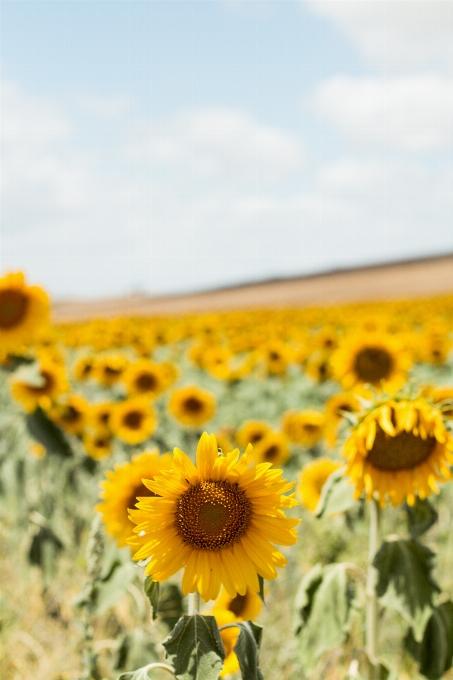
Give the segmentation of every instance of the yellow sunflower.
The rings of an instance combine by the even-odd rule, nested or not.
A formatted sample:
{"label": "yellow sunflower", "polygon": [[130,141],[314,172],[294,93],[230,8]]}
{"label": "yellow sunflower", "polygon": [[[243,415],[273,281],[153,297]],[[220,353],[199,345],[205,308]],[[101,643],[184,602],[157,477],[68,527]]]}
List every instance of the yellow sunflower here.
{"label": "yellow sunflower", "polygon": [[[223,667],[219,677],[222,678],[232,675],[237,672],[240,668],[238,660],[234,650],[240,631],[238,627],[231,627],[220,631],[220,635],[225,653],[225,657]],[[218,609],[210,613],[215,617],[219,629],[222,626],[235,623],[237,619],[233,613],[225,609]]]}
{"label": "yellow sunflower", "polygon": [[78,358],[74,363],[72,369],[73,374],[75,379],[80,382],[84,382],[92,377],[95,363],[95,355],[83,355]]}
{"label": "yellow sunflower", "polygon": [[215,437],[204,432],[198,444],[195,465],[186,454],[176,448],[173,455],[173,468],[152,481],[144,480],[145,485],[157,495],[139,502],[136,510],[130,510],[130,518],[136,525],[135,536],[127,541],[137,549],[133,560],[150,559],[145,570],[157,581],[163,581],[183,568],[182,590],[185,595],[198,590],[205,601],[217,598],[222,584],[230,596],[245,595],[248,587],[259,593],[258,574],[269,581],[277,577],[276,567],[284,567],[288,561],[272,544],[293,545],[297,538],[295,528],[300,520],[285,517],[282,509],[298,505],[293,495],[283,495],[294,486],[281,479],[282,471],[274,469],[268,464],[252,465],[253,450],[250,445],[241,458],[237,449],[226,455],[219,455]]}
{"label": "yellow sunflower", "polygon": [[248,587],[244,595],[238,594],[232,598],[224,588],[213,604],[213,611],[222,610],[231,612],[237,621],[255,621],[262,609],[262,601],[259,595]]}
{"label": "yellow sunflower", "polygon": [[326,424],[325,435],[329,445],[333,447],[337,440],[338,431],[340,424],[344,418],[344,413],[354,413],[360,410],[360,404],[356,396],[351,393],[341,393],[333,396],[327,400],[325,409],[326,419]]}
{"label": "yellow sunflower", "polygon": [[250,443],[254,446],[267,434],[271,432],[271,428],[265,421],[246,421],[238,430],[236,434],[236,441],[240,448],[245,449]]}
{"label": "yellow sunflower", "polygon": [[369,501],[375,494],[384,507],[387,497],[395,507],[406,500],[409,505],[414,505],[417,493],[422,500],[438,490],[437,481],[450,480],[451,474],[449,466],[453,464],[453,439],[445,427],[441,411],[421,398],[410,400],[388,400],[367,414],[354,430],[344,445],[344,455],[347,460],[346,472],[356,485],[356,498],[365,491]]}
{"label": "yellow sunflower", "polygon": [[148,359],[140,359],[129,365],[122,376],[121,380],[125,384],[128,394],[133,396],[143,394],[145,394],[156,397],[167,389],[168,385],[168,377],[166,368]]}
{"label": "yellow sunflower", "polygon": [[121,352],[113,352],[108,354],[102,355],[96,358],[93,375],[98,381],[100,383],[106,387],[109,387],[117,383],[121,378],[128,364],[128,360]]}
{"label": "yellow sunflower", "polygon": [[323,413],[315,410],[306,410],[301,412],[291,411],[284,414],[282,421],[282,427],[283,431],[290,441],[300,444],[307,447],[310,447],[317,443],[323,436],[325,424],[325,417]]}
{"label": "yellow sunflower", "polygon": [[11,383],[11,392],[13,396],[24,408],[28,412],[33,412],[39,407],[48,410],[56,398],[67,392],[69,388],[64,367],[43,356],[39,361],[36,382],[26,382],[13,377]]}
{"label": "yellow sunflower", "polygon": [[37,286],[28,286],[25,281],[25,275],[21,272],[7,274],[0,278],[0,346],[3,354],[14,353],[23,345],[32,342],[42,328],[49,323],[50,308],[49,299],[44,290]]}
{"label": "yellow sunflower", "polygon": [[77,435],[81,433],[86,423],[86,419],[89,408],[89,405],[85,398],[77,394],[72,394],[63,400],[56,403],[49,412],[50,418],[58,425],[70,433]]}
{"label": "yellow sunflower", "polygon": [[196,386],[187,386],[173,392],[170,398],[168,406],[170,412],[179,422],[187,426],[199,426],[210,420],[214,416],[216,404],[214,396],[210,393]]}
{"label": "yellow sunflower", "polygon": [[368,383],[378,389],[382,388],[387,392],[393,393],[402,387],[406,379],[408,370],[412,362],[411,356],[401,339],[384,333],[373,333],[361,332],[343,340],[339,347],[332,357],[331,364],[334,377],[347,389]]}
{"label": "yellow sunflower", "polygon": [[91,405],[87,417],[88,423],[96,429],[103,430],[101,429],[109,430],[111,415],[116,406],[115,402],[110,402],[106,401]]}
{"label": "yellow sunflower", "polygon": [[341,467],[341,463],[325,458],[320,458],[305,465],[300,475],[300,480],[299,489],[303,505],[311,512],[315,512],[321,496],[323,486],[332,473]]}
{"label": "yellow sunflower", "polygon": [[442,412],[443,416],[449,419],[453,419],[453,387],[444,386],[435,388],[432,392],[432,398],[435,404],[438,405]]}
{"label": "yellow sunflower", "polygon": [[288,459],[290,455],[287,439],[285,435],[274,431],[270,431],[255,445],[254,452],[254,459],[256,463],[270,463],[273,465],[283,465]]}
{"label": "yellow sunflower", "polygon": [[128,399],[116,405],[110,418],[110,427],[113,434],[130,445],[136,445],[148,439],[155,430],[157,422],[155,412],[151,405],[148,397],[143,396]]}
{"label": "yellow sunflower", "polygon": [[107,531],[118,543],[119,547],[125,547],[131,534],[132,526],[128,516],[128,510],[136,505],[138,499],[156,495],[143,484],[143,478],[152,480],[164,470],[171,469],[173,458],[171,454],[165,454],[160,457],[157,450],[143,452],[133,457],[131,461],[115,466],[114,471],[106,471],[107,479],[100,482],[102,490],[100,496],[102,500],[95,510],[101,513]]}
{"label": "yellow sunflower", "polygon": [[106,458],[111,454],[113,445],[112,436],[109,432],[104,429],[96,430],[86,431],[83,435],[83,443],[87,454],[92,458],[96,460],[100,460]]}

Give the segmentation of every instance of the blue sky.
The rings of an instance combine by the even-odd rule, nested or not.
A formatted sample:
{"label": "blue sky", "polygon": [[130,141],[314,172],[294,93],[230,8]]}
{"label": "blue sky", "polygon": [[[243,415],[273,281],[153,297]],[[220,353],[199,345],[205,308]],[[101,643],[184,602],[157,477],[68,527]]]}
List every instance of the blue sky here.
{"label": "blue sky", "polygon": [[42,283],[57,297],[96,297],[140,290],[153,294],[191,291],[243,282],[453,251],[451,147],[453,118],[453,3],[434,0],[271,0],[32,0],[1,1],[2,138],[1,270],[24,268],[32,280]]}

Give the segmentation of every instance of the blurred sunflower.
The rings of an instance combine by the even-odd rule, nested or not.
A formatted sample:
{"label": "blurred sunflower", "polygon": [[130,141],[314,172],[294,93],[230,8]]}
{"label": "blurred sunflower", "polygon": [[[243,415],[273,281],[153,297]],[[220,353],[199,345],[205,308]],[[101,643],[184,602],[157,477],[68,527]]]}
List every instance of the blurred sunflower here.
{"label": "blurred sunflower", "polygon": [[449,419],[453,418],[453,387],[443,386],[445,387],[436,387],[432,392],[431,396],[433,401],[440,409],[444,417]]}
{"label": "blurred sunflower", "polygon": [[401,340],[396,337],[382,333],[373,333],[361,332],[344,339],[337,350],[332,356],[331,364],[334,377],[347,389],[368,383],[377,388],[382,388],[388,392],[396,392],[403,385],[412,362],[411,357]]}
{"label": "blurred sunflower", "polygon": [[185,595],[198,589],[204,601],[217,598],[222,584],[231,597],[247,594],[247,587],[259,593],[258,574],[270,581],[277,576],[276,567],[284,567],[288,560],[271,544],[292,545],[297,541],[295,527],[300,520],[285,517],[282,509],[298,505],[293,496],[282,495],[294,486],[281,479],[281,471],[269,469],[267,464],[251,466],[253,451],[251,445],[240,458],[238,449],[219,457],[215,436],[204,433],[197,446],[196,466],[184,452],[174,449],[172,470],[163,472],[152,481],[144,480],[145,486],[155,493],[156,497],[144,499],[130,513],[131,520],[136,524],[135,535],[128,542],[137,549],[133,560],[149,559],[145,573],[152,574],[154,581],[163,581],[184,567],[182,590]]}
{"label": "blurred sunflower", "polygon": [[136,445],[148,439],[154,431],[157,423],[155,412],[151,405],[148,397],[143,396],[128,399],[116,405],[112,412],[110,419],[110,427],[113,434],[130,445]]}
{"label": "blurred sunflower", "polygon": [[270,431],[255,445],[254,452],[254,459],[256,463],[270,463],[273,465],[283,465],[288,459],[290,455],[287,439],[285,435],[274,431]]}
{"label": "blurred sunflower", "polygon": [[225,380],[229,378],[231,372],[230,363],[233,355],[229,349],[223,346],[207,346],[201,358],[201,362],[206,371],[219,380]]}
{"label": "blurred sunflower", "polygon": [[21,272],[7,274],[0,278],[0,346],[2,354],[18,352],[22,345],[32,342],[40,330],[49,323],[50,308],[49,299],[44,290],[37,286],[28,286],[25,281],[25,275]]}
{"label": "blurred sunflower", "polygon": [[89,408],[89,404],[83,396],[76,394],[71,395],[55,404],[49,412],[50,418],[58,425],[71,434],[77,435],[81,433],[86,423],[86,419]]}
{"label": "blurred sunflower", "polygon": [[97,379],[99,383],[106,387],[110,387],[120,381],[128,365],[128,360],[121,352],[114,352],[96,357],[93,373],[93,377]]}
{"label": "blurred sunflower", "polygon": [[341,467],[341,463],[325,458],[320,458],[305,465],[300,475],[300,479],[299,490],[303,505],[311,512],[315,512],[320,499],[323,487],[328,478],[338,469]]}
{"label": "blurred sunflower", "polygon": [[169,400],[168,407],[171,414],[181,423],[187,426],[198,426],[203,424],[210,420],[214,415],[216,406],[214,396],[210,393],[196,386],[187,386],[173,392]]}
{"label": "blurred sunflower", "polygon": [[344,418],[344,413],[354,413],[360,411],[360,403],[355,395],[345,392],[333,396],[327,400],[325,409],[326,419],[326,424],[325,435],[329,445],[333,447],[337,440],[338,431],[340,424]]}
{"label": "blurred sunflower", "polygon": [[325,417],[323,413],[315,410],[306,410],[301,412],[291,411],[284,414],[282,421],[282,428],[284,433],[290,441],[300,444],[307,447],[310,447],[317,443],[323,436],[325,424]]}
{"label": "blurred sunflower", "polygon": [[69,388],[64,367],[47,358],[43,355],[37,365],[36,379],[29,382],[13,377],[11,381],[11,391],[12,395],[24,408],[28,412],[33,412],[39,407],[48,410],[56,398],[67,392]]}
{"label": "blurred sunflower", "polygon": [[440,410],[421,398],[411,400],[388,400],[367,414],[353,431],[344,446],[344,455],[347,460],[346,472],[356,485],[356,498],[365,491],[369,501],[375,494],[383,506],[389,498],[392,505],[400,505],[405,499],[409,505],[415,504],[416,494],[423,500],[433,492],[438,493],[437,481],[445,481],[451,479],[450,467],[453,463],[453,438],[446,428]]}
{"label": "blurred sunflower", "polygon": [[[223,667],[219,677],[222,678],[235,674],[240,669],[238,660],[234,650],[240,631],[238,627],[230,627],[220,631],[220,635],[225,653],[225,657]],[[215,617],[218,627],[230,624],[234,624],[237,620],[233,612],[223,609],[218,609],[210,613]]]}
{"label": "blurred sunflower", "polygon": [[108,457],[112,453],[113,444],[112,435],[104,429],[97,430],[95,429],[84,432],[83,437],[83,443],[87,454],[92,458],[96,460],[100,460]]}
{"label": "blurred sunflower", "polygon": [[128,510],[136,506],[138,497],[142,501],[145,497],[156,496],[143,482],[143,478],[151,481],[164,470],[171,469],[173,458],[171,454],[165,454],[160,457],[157,449],[152,451],[146,451],[133,457],[131,461],[115,466],[114,471],[105,472],[107,479],[100,482],[102,490],[100,495],[101,501],[96,508],[102,515],[107,532],[115,539],[120,547],[126,546],[132,530],[132,525],[128,515]]}
{"label": "blurred sunflower", "polygon": [[245,449],[250,443],[254,446],[258,444],[258,442],[262,440],[265,435],[271,432],[271,428],[265,421],[246,421],[236,433],[236,441],[241,449]]}
{"label": "blurred sunflower", "polygon": [[72,372],[76,381],[83,382],[89,379],[93,376],[93,372],[95,361],[95,356],[90,354],[80,356],[74,363],[72,367]]}
{"label": "blurred sunflower", "polygon": [[155,397],[164,392],[168,385],[166,370],[162,368],[159,364],[147,359],[140,359],[130,364],[123,374],[121,380],[125,384],[128,394],[133,396],[143,394],[147,394]]}
{"label": "blurred sunflower", "polygon": [[115,402],[110,402],[106,401],[95,404],[91,404],[87,417],[88,423],[96,429],[101,430],[103,429],[108,430],[110,426],[110,419],[113,411],[116,405]]}

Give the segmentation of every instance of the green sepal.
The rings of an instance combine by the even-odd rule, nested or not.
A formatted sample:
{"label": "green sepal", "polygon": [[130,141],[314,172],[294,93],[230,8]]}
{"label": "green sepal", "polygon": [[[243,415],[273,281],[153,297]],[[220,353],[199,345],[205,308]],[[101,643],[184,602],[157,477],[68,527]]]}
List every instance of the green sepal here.
{"label": "green sepal", "polygon": [[175,670],[175,677],[179,680],[217,680],[222,669],[225,653],[216,621],[213,616],[203,616],[199,614],[182,616],[171,633],[163,642],[166,658]]}
{"label": "green sepal", "polygon": [[263,675],[259,667],[259,649],[261,644],[262,634],[262,627],[250,621],[245,622],[235,622],[240,629],[240,633],[235,644],[234,651],[238,659],[239,664],[243,680],[264,680]]}
{"label": "green sepal", "polygon": [[333,474],[329,476],[322,489],[321,496],[316,509],[315,516],[318,517],[329,516],[347,511],[353,507],[356,501],[354,497],[355,489],[349,478],[344,476],[343,470],[336,470]]}
{"label": "green sepal", "polygon": [[378,581],[376,587],[376,591],[382,605],[400,613],[413,629],[415,639],[420,642],[424,630],[433,608],[433,597],[440,589],[431,576],[433,565],[434,552],[416,540],[389,539],[384,542],[375,557],[373,563],[378,572]]}
{"label": "green sepal", "polygon": [[45,447],[48,453],[58,455],[64,458],[68,458],[73,456],[72,450],[66,438],[61,430],[52,422],[41,408],[37,408],[32,414],[27,414],[26,419],[27,426],[30,433],[33,438]]}
{"label": "green sepal", "polygon": [[160,586],[159,582],[154,581],[151,575],[146,575],[143,582],[143,586],[145,594],[149,600],[151,608],[151,617],[153,621],[157,618],[158,614],[159,606]]}

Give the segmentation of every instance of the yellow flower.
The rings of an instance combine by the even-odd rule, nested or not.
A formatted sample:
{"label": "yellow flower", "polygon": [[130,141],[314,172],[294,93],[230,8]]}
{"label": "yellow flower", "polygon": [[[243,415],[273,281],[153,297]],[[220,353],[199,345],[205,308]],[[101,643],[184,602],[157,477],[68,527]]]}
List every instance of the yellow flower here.
{"label": "yellow flower", "polygon": [[220,380],[225,380],[229,379],[231,373],[230,362],[232,358],[232,352],[225,347],[221,346],[207,346],[201,358],[202,365],[211,375]]}
{"label": "yellow flower", "polygon": [[168,373],[166,368],[148,359],[141,359],[132,363],[124,372],[121,379],[130,395],[136,395],[145,394],[156,397],[167,389],[169,384],[168,377]]}
{"label": "yellow flower", "polygon": [[246,421],[236,433],[236,441],[240,448],[245,449],[250,444],[255,445],[262,440],[265,435],[271,432],[271,428],[267,423],[260,421]]}
{"label": "yellow flower", "polygon": [[111,386],[120,380],[128,364],[127,358],[119,352],[114,352],[96,357],[93,375],[101,384],[107,387]]}
{"label": "yellow flower", "polygon": [[254,454],[254,460],[258,463],[270,463],[273,465],[282,465],[287,461],[290,455],[286,436],[277,432],[270,431],[255,445]]}
{"label": "yellow flower", "polygon": [[30,452],[35,458],[40,459],[44,458],[46,454],[46,448],[41,444],[37,442],[34,442],[30,444],[29,449]]}
{"label": "yellow flower", "polygon": [[213,416],[215,412],[215,399],[212,394],[196,386],[188,386],[173,392],[170,398],[168,406],[170,412],[181,423],[188,426],[199,426],[210,420]]}
{"label": "yellow flower", "polygon": [[86,381],[93,376],[93,372],[95,361],[95,355],[83,355],[78,358],[74,363],[72,370],[74,376],[77,381],[82,382]]}
{"label": "yellow flower", "polygon": [[299,412],[290,411],[283,415],[282,426],[283,431],[290,441],[300,444],[307,447],[310,447],[317,443],[323,436],[325,424],[325,417],[323,413],[315,410],[307,410]]}
{"label": "yellow flower", "polygon": [[4,355],[10,352],[14,353],[24,344],[32,342],[43,327],[49,323],[49,299],[44,290],[37,286],[28,286],[25,282],[25,275],[21,272],[15,272],[0,278],[0,344],[1,350]]}
{"label": "yellow flower", "polygon": [[339,380],[346,390],[367,383],[372,385],[377,389],[382,388],[387,392],[395,392],[402,387],[406,379],[407,371],[411,367],[412,360],[401,339],[384,333],[373,333],[361,332],[343,340],[337,351],[332,356],[331,364],[334,377]]}
{"label": "yellow flower", "polygon": [[[225,658],[223,667],[219,677],[222,678],[232,675],[239,670],[239,663],[234,650],[240,631],[238,627],[230,627],[220,631],[220,635],[225,653]],[[211,612],[215,617],[218,627],[234,623],[237,619],[233,613],[227,610],[221,609]]]}
{"label": "yellow flower", "polygon": [[100,460],[108,457],[112,451],[112,437],[110,433],[104,429],[99,429],[101,430],[88,431],[83,434],[83,443],[87,453],[90,457],[96,460]]}
{"label": "yellow flower", "polygon": [[13,377],[11,383],[11,392],[13,396],[24,408],[28,412],[33,412],[39,407],[48,410],[51,406],[52,402],[58,397],[68,391],[69,385],[67,381],[64,367],[43,356],[38,363],[37,381],[32,384]]}
{"label": "yellow flower", "polygon": [[316,510],[318,504],[321,496],[323,486],[332,473],[341,467],[340,463],[334,461],[326,458],[321,458],[305,465],[301,473],[299,489],[303,504],[306,508],[312,512]]}
{"label": "yellow flower", "polygon": [[255,621],[262,609],[262,601],[259,595],[248,587],[244,595],[239,594],[232,598],[224,588],[213,604],[213,610],[214,614],[221,610],[231,612],[237,621]]}
{"label": "yellow flower", "polygon": [[290,348],[284,343],[279,340],[274,339],[269,341],[260,348],[258,353],[264,361],[267,373],[270,375],[276,375],[280,376],[285,374],[289,363],[294,360],[294,354]]}
{"label": "yellow flower", "polygon": [[157,449],[152,451],[146,451],[133,457],[131,461],[115,466],[114,471],[106,471],[107,479],[100,482],[102,490],[100,496],[102,500],[95,510],[101,513],[107,531],[117,542],[120,548],[126,546],[132,530],[132,524],[128,517],[128,510],[137,504],[137,499],[156,495],[143,484],[143,478],[152,480],[164,470],[172,469],[172,454],[165,454],[160,457]]}
{"label": "yellow flower", "polygon": [[56,403],[49,413],[50,418],[58,425],[70,433],[76,435],[80,434],[85,426],[89,405],[85,398],[80,395],[72,394],[63,401]]}
{"label": "yellow flower", "polygon": [[438,405],[442,412],[443,416],[449,419],[453,418],[453,387],[444,386],[446,387],[438,387],[433,390],[431,396],[435,404]]}
{"label": "yellow flower", "polygon": [[437,481],[445,481],[451,478],[450,466],[453,462],[453,439],[446,429],[440,410],[421,398],[413,400],[387,400],[369,413],[352,432],[344,447],[344,454],[347,460],[346,472],[356,485],[356,498],[365,491],[369,501],[375,494],[383,506],[389,498],[392,505],[400,505],[405,499],[409,505],[415,504],[416,494],[423,500],[433,492],[438,493]]}
{"label": "yellow flower", "polygon": [[230,596],[245,595],[248,587],[259,593],[258,574],[269,581],[277,577],[276,567],[284,567],[288,560],[271,544],[292,545],[297,541],[295,527],[300,520],[285,517],[282,509],[298,505],[293,496],[282,495],[294,486],[281,479],[281,470],[270,469],[270,464],[252,465],[253,451],[251,445],[240,458],[237,449],[226,455],[219,455],[215,436],[204,433],[198,444],[195,465],[186,454],[176,448],[173,455],[173,468],[152,481],[144,480],[145,485],[158,496],[142,500],[129,515],[136,525],[135,534],[128,542],[136,547],[135,560],[150,559],[145,570],[157,581],[164,581],[183,568],[182,590],[185,595],[198,589],[204,601],[217,598],[222,584]]}
{"label": "yellow flower", "polygon": [[116,405],[115,402],[100,402],[102,403],[92,404],[89,410],[87,418],[89,424],[96,429],[101,430],[109,430],[111,415]]}
{"label": "yellow flower", "polygon": [[326,417],[326,431],[325,429],[326,438],[330,446],[334,446],[336,442],[339,426],[344,417],[344,412],[349,413],[359,412],[360,408],[360,404],[356,396],[351,393],[341,393],[331,397],[327,400],[325,409]]}
{"label": "yellow flower", "polygon": [[139,444],[149,438],[154,431],[157,423],[155,412],[151,405],[148,397],[141,396],[126,400],[116,405],[110,418],[110,426],[114,435],[131,445]]}

